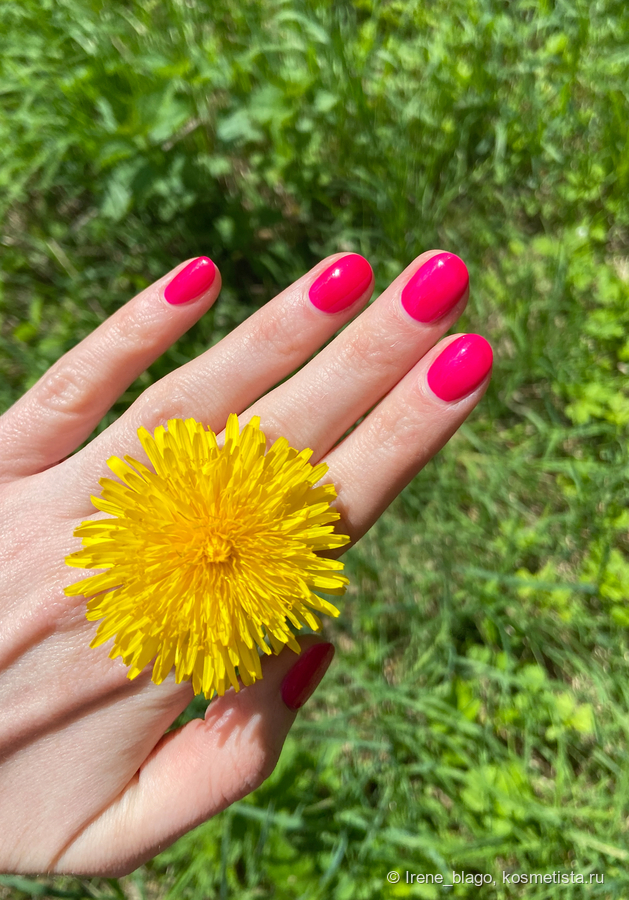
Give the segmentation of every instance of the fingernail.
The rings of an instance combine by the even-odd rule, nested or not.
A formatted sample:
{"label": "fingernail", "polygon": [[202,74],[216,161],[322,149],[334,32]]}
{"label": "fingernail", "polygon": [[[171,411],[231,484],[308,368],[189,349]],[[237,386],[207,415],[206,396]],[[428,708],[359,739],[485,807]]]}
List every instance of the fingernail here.
{"label": "fingernail", "polygon": [[358,254],[350,254],[336,261],[317,277],[309,291],[309,297],[315,307],[324,312],[335,313],[345,309],[352,305],[367,289],[373,277],[371,266],[365,258]]}
{"label": "fingernail", "polygon": [[402,291],[401,300],[404,309],[416,320],[422,323],[432,322],[442,317],[459,302],[468,287],[469,275],[465,263],[455,254],[445,252],[432,257],[415,272]]}
{"label": "fingernail", "polygon": [[428,370],[427,379],[430,388],[437,397],[448,402],[461,399],[473,391],[484,379],[491,369],[493,360],[493,351],[488,341],[478,334],[465,334],[451,342],[434,361]]}
{"label": "fingernail", "polygon": [[335,651],[334,644],[323,642],[311,646],[302,653],[297,661],[284,678],[281,688],[281,695],[284,702],[290,710],[295,711],[301,708],[311,696],[320,682],[332,661]]}
{"label": "fingernail", "polygon": [[214,280],[216,273],[216,267],[210,258],[202,256],[191,262],[179,272],[165,288],[164,297],[170,304],[179,305],[190,301],[203,294],[210,286]]}

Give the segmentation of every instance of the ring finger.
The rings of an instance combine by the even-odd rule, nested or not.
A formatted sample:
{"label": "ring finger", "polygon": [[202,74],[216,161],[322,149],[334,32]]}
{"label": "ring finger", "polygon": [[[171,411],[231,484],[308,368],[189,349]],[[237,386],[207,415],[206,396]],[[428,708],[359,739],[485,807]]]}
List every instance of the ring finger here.
{"label": "ring finger", "polygon": [[[447,442],[481,399],[489,383],[493,359],[492,347],[483,337],[473,334],[449,336],[426,355],[393,389],[351,434],[325,457],[329,472],[324,481],[332,479],[337,490],[336,506],[341,517],[334,530],[349,535],[352,545],[365,534],[392,501],[426,464]],[[347,544],[343,549],[328,554],[335,557],[349,549]]]}

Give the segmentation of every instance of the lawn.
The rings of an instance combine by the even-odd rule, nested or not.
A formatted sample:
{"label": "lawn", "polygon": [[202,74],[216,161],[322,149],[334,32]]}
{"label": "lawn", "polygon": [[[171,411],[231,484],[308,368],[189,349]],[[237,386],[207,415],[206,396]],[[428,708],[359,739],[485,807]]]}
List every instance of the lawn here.
{"label": "lawn", "polygon": [[[370,900],[374,898],[626,898],[629,894],[629,766],[629,507],[629,7],[620,0],[226,0],[127,0],[2,0],[0,15],[0,411],[6,409],[60,356],[140,289],[185,258],[207,253],[219,264],[225,285],[218,305],[125,393],[98,430],[113,422],[148,385],[207,348],[322,257],[342,249],[364,253],[376,272],[376,294],[420,252],[437,246],[457,253],[468,262],[473,294],[457,331],[479,331],[495,346],[494,376],[488,394],[467,423],[345,558],[351,583],[338,620],[325,622],[324,634],[338,645],[336,659],[317,693],[297,719],[274,775],[257,792],[185,837],[131,876],[119,880],[0,877],[0,898],[51,897],[186,900]],[[482,888],[464,881],[451,890],[406,881],[406,872],[441,874],[449,884],[453,873],[493,879]],[[588,885],[514,883],[512,875],[580,873]],[[203,713],[197,701],[185,715]]]}

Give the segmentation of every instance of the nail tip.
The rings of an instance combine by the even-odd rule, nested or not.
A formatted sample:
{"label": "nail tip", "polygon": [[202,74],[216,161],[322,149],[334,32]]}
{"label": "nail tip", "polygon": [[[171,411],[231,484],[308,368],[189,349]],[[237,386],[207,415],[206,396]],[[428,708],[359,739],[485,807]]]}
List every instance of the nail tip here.
{"label": "nail tip", "polygon": [[494,358],[493,348],[490,342],[482,335],[474,333],[469,333],[468,337],[472,338],[476,348],[476,350],[482,352],[493,364],[493,356]]}

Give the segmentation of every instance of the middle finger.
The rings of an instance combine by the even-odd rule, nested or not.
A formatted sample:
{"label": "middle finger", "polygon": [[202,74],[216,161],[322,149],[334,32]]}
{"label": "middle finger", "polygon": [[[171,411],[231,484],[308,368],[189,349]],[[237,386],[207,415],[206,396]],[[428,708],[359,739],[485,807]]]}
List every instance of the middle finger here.
{"label": "middle finger", "polygon": [[469,293],[469,279],[466,265],[454,254],[433,250],[423,254],[407,267],[383,294],[298,373],[253,404],[239,419],[241,428],[255,415],[260,416],[262,429],[270,442],[283,435],[297,448],[308,447],[313,450],[313,462],[321,459],[368,410],[380,401],[437,342],[463,312]]}

